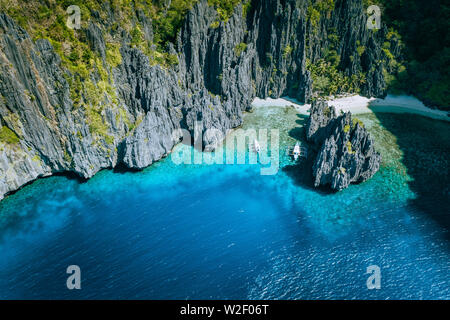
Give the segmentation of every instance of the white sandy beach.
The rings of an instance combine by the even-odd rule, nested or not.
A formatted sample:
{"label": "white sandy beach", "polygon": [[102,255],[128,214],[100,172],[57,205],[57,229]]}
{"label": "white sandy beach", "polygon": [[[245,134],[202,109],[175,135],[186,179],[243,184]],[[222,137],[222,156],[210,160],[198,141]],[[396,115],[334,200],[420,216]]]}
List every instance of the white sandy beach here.
{"label": "white sandy beach", "polygon": [[[450,121],[450,118],[447,111],[428,108],[419,100],[412,96],[402,95],[397,96],[393,95],[388,95],[385,99],[373,98],[368,98],[357,95],[347,97],[328,100],[328,104],[334,106],[339,114],[340,110],[352,112],[352,114],[359,114],[375,112],[398,113],[408,113],[417,114],[428,117],[441,120]],[[310,104],[304,104],[294,99],[287,97],[275,99],[270,98],[264,99],[255,98],[251,105],[254,107],[281,106],[292,106],[296,108],[298,112],[305,115],[309,115]]]}

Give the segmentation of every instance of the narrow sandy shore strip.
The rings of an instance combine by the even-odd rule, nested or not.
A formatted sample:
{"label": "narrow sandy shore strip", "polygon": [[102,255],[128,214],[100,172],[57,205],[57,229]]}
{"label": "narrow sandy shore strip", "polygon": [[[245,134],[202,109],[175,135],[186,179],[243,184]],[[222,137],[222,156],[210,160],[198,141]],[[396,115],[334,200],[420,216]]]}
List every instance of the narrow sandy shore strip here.
{"label": "narrow sandy shore strip", "polygon": [[[410,96],[402,95],[399,96],[389,95],[384,99],[374,98],[368,98],[357,95],[347,97],[328,100],[329,105],[333,105],[339,114],[340,110],[345,111],[343,112],[349,111],[353,114],[361,114],[374,112],[397,113],[409,113],[416,114],[440,120],[450,121],[449,113],[446,111],[428,108],[420,101],[414,97]],[[279,106],[281,107],[290,106],[295,107],[300,114],[309,115],[310,104],[304,104],[294,99],[287,97],[275,99],[270,98],[264,99],[255,98],[251,106],[256,107]]]}

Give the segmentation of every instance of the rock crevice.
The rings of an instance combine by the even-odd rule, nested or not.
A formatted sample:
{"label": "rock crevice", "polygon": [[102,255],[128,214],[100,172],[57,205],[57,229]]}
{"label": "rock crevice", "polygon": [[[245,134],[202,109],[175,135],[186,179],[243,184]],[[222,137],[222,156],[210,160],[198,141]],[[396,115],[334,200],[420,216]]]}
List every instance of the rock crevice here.
{"label": "rock crevice", "polygon": [[353,117],[349,111],[336,117],[336,112],[334,107],[329,105],[324,101],[317,101],[312,104],[310,111],[310,116],[306,124],[307,140],[311,142],[317,153],[312,170],[314,179],[314,187],[328,185],[331,189],[339,191],[345,189],[352,183],[358,183],[363,182],[369,179],[378,171],[381,161],[381,155],[375,151],[373,139],[365,128],[363,123]]}

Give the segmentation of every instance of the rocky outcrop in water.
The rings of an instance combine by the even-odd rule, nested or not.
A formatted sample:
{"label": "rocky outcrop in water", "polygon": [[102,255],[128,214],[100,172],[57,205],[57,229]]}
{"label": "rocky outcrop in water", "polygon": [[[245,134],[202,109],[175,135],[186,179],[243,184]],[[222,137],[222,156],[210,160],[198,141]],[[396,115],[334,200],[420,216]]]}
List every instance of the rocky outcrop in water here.
{"label": "rocky outcrop in water", "polygon": [[[172,133],[180,127],[193,133],[196,126],[202,133],[211,128],[223,133],[242,124],[242,113],[247,110],[254,97],[278,97],[287,95],[306,102],[312,95],[311,76],[306,67],[308,59],[313,62],[322,57],[332,38],[336,52],[341,57],[340,68],[349,75],[360,72],[367,73],[366,81],[360,88],[363,95],[384,96],[385,84],[379,62],[385,29],[375,32],[365,29],[366,16],[360,0],[336,0],[334,10],[323,14],[317,22],[311,23],[308,13],[308,1],[254,0],[245,15],[241,3],[236,7],[231,18],[218,24],[218,12],[204,0],[200,0],[189,12],[174,44],[169,44],[168,51],[177,57],[178,63],[169,67],[156,66],[140,49],[130,45],[130,36],[126,30],[114,28],[117,17],[107,2],[103,3],[104,17],[93,11],[89,25],[79,32],[85,35],[87,43],[100,59],[97,71],[90,74],[91,87],[104,87],[101,95],[83,92],[79,101],[73,101],[76,90],[75,74],[64,68],[59,55],[48,40],[32,40],[25,30],[5,14],[0,13],[0,127],[5,137],[0,143],[0,200],[8,193],[37,178],[59,172],[72,172],[84,178],[91,177],[100,170],[123,164],[130,168],[144,168],[168,154],[180,138]],[[336,189],[370,175],[371,169],[360,165],[360,155],[368,156],[367,138],[357,125],[351,132],[355,150],[361,143],[361,149],[357,156],[350,153],[344,156],[334,155],[349,171],[332,180],[334,161],[327,170],[330,156],[321,161],[322,170],[317,169],[320,184],[332,182]],[[105,37],[120,43],[120,63],[112,66],[107,63]],[[140,10],[137,16],[146,41],[153,40],[152,21]],[[205,134],[202,144],[210,150],[221,138]],[[353,171],[349,168],[352,161],[357,161]],[[362,46],[366,48],[363,54],[356,49]]]}
{"label": "rocky outcrop in water", "polygon": [[313,167],[314,184],[316,188],[323,185],[328,185],[334,190],[341,190],[346,188],[352,183],[357,183],[365,181],[369,179],[378,171],[381,161],[381,155],[375,151],[373,139],[365,128],[362,122],[352,116],[350,112],[336,116],[336,112],[334,107],[329,105],[324,101],[313,102],[310,111],[310,116],[307,123],[306,132],[308,141],[311,142],[317,151],[317,155]]}

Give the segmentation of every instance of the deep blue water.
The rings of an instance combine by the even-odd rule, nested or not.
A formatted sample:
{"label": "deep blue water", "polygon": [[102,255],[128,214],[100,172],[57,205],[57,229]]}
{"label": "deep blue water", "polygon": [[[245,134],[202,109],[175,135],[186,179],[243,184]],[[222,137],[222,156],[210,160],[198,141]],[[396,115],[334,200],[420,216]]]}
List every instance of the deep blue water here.
{"label": "deep blue water", "polygon": [[[418,195],[408,187],[411,180],[401,162],[401,152],[388,131],[380,131],[377,136],[387,140],[383,152],[392,154],[372,180],[335,194],[321,193],[299,184],[284,170],[273,176],[260,176],[260,165],[175,165],[169,157],[141,172],[119,173],[102,171],[85,184],[62,176],[38,180],[0,203],[0,299],[62,298],[131,299],[266,299],[340,299],[450,299],[450,254],[445,227],[416,209],[410,202]],[[74,264],[80,266],[82,274],[82,290],[66,289],[66,267]],[[380,290],[368,290],[366,268],[371,265],[379,265],[382,277]],[[377,125],[375,117],[362,118],[369,127]],[[289,166],[284,158],[281,165]],[[283,143],[290,139],[283,136]]]}

